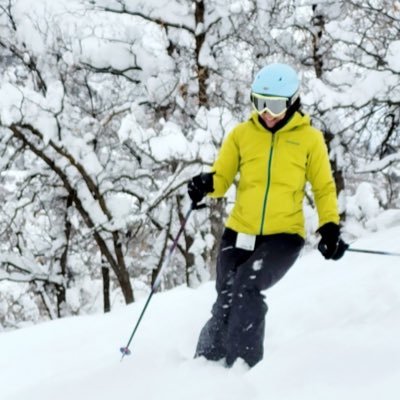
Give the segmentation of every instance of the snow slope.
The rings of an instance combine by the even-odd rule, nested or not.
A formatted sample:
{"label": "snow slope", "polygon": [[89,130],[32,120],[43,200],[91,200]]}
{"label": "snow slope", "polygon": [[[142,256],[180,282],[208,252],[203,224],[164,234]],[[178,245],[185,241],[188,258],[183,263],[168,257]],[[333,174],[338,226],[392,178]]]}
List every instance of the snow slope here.
{"label": "snow slope", "polygon": [[[263,399],[286,400],[372,399],[399,400],[400,393],[400,258],[349,253],[339,262],[325,262],[317,251],[303,256],[282,281],[267,293],[269,308],[265,345],[265,359],[250,371],[240,361],[231,369],[225,369],[220,364],[192,358],[199,330],[208,317],[215,295],[212,281],[196,290],[183,287],[154,296],[131,347],[132,355],[120,362],[119,346],[125,345],[144,303],[144,299],[130,306],[108,314],[59,320],[16,331],[0,334],[0,400],[86,400],[93,399],[228,400],[259,400]],[[352,246],[356,247],[400,252],[400,226],[361,240]]]}

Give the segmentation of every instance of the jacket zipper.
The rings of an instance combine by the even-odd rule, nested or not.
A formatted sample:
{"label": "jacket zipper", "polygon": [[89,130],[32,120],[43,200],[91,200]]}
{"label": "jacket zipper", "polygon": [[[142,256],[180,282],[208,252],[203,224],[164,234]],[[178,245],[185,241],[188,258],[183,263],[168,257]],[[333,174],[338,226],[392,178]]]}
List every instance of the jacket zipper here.
{"label": "jacket zipper", "polygon": [[263,233],[264,223],[266,211],[268,196],[270,187],[271,179],[271,170],[273,151],[274,150],[275,136],[277,134],[272,134],[271,148],[270,148],[268,165],[267,170],[267,182],[266,187],[263,204],[261,222],[260,231],[260,235],[264,234]]}

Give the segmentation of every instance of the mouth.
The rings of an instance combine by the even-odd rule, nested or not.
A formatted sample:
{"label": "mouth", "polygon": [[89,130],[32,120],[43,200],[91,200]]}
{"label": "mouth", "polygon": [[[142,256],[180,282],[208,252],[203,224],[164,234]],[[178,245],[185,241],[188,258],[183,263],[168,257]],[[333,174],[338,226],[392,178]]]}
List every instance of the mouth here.
{"label": "mouth", "polygon": [[264,117],[265,120],[269,122],[273,122],[279,119],[279,117],[275,117],[268,113],[264,113],[263,117]]}

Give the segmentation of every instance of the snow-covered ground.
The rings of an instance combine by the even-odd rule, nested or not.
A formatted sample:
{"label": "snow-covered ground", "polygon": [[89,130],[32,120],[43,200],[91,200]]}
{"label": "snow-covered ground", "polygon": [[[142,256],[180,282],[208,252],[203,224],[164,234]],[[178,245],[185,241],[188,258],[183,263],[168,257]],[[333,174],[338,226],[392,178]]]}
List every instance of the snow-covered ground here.
{"label": "snow-covered ground", "polygon": [[[144,304],[144,299],[128,307],[116,310],[108,315],[68,318],[6,333],[0,333],[0,399],[5,400],[90,400],[128,399],[193,400],[290,400],[370,400],[398,400],[400,396],[400,258],[349,253],[339,262],[325,262],[317,251],[303,256],[281,282],[267,293],[269,308],[265,344],[265,359],[249,371],[240,361],[231,369],[225,369],[220,364],[192,358],[199,330],[208,317],[210,308],[215,296],[213,282],[206,284],[195,290],[183,287],[154,296],[140,327],[131,345],[132,355],[120,362],[119,348],[125,344]],[[354,247],[400,252],[400,228],[396,227],[370,236],[355,243]]]}

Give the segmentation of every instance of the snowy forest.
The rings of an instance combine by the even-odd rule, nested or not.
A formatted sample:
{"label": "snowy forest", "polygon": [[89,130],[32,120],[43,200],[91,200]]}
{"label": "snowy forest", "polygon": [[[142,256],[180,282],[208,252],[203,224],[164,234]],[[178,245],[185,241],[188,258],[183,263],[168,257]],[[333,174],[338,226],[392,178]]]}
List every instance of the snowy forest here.
{"label": "snowy forest", "polygon": [[[339,196],[344,238],[350,242],[370,232],[400,224],[400,2],[391,0],[193,0],[0,0],[0,330],[9,330],[60,317],[100,312],[131,303],[148,291],[191,203],[186,192],[187,179],[211,166],[225,135],[251,112],[250,85],[257,70],[271,62],[286,62],[300,72],[302,109],[325,135]],[[208,207],[192,214],[169,268],[163,276],[161,291],[185,284],[193,288],[214,277],[216,250],[226,216],[236,195],[234,186],[223,200],[208,200]],[[315,247],[318,222],[310,189],[304,205],[308,234],[306,250]]]}

